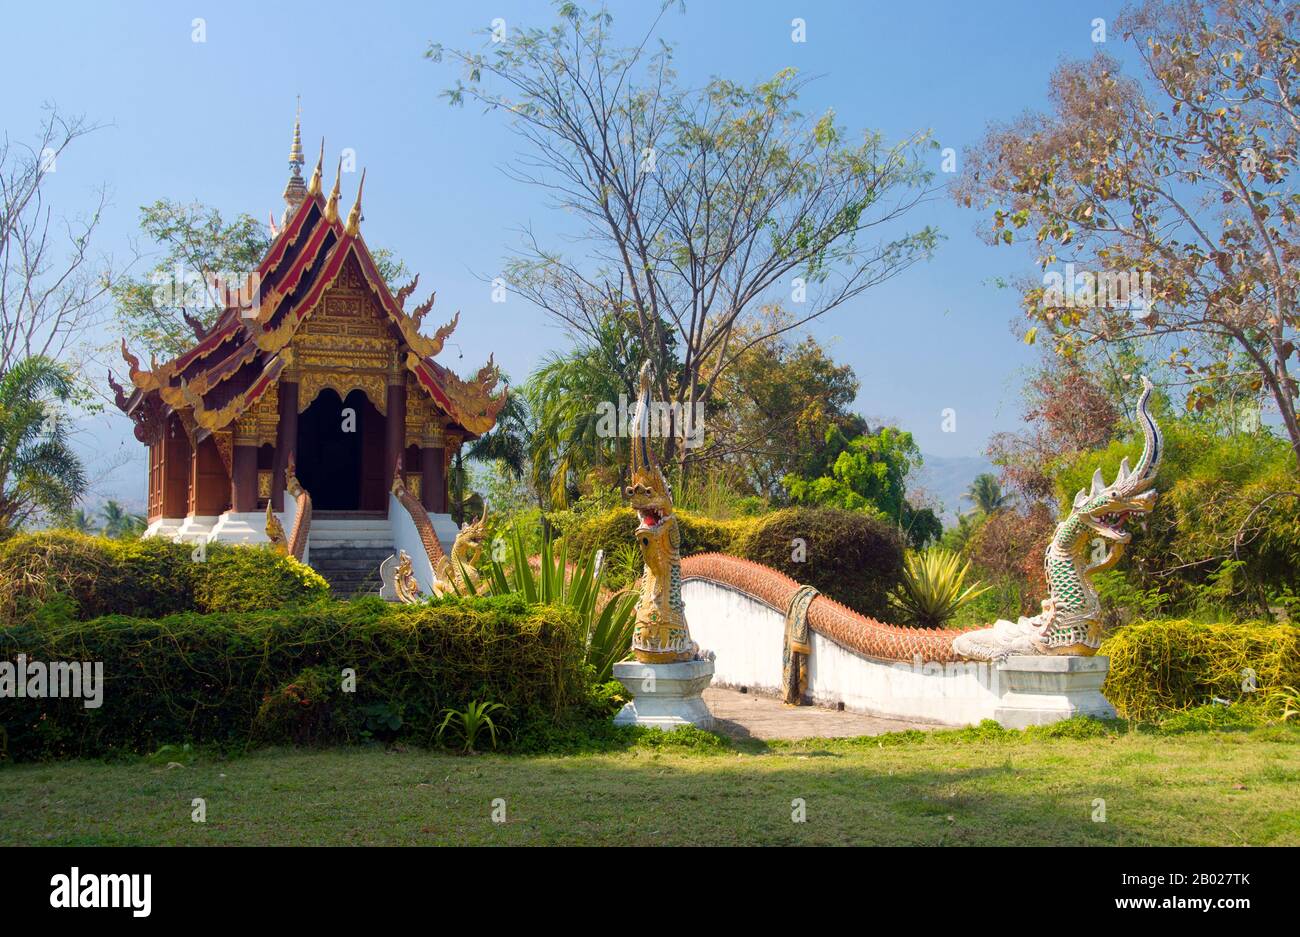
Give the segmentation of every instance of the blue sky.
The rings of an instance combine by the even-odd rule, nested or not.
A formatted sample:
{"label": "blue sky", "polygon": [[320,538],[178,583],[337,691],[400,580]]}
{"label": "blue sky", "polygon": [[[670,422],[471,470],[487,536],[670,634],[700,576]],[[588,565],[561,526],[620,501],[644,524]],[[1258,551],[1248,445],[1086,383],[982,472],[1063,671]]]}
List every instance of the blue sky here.
{"label": "blue sky", "polygon": [[[550,24],[553,8],[541,2],[345,3],[134,3],[127,6],[65,2],[12,7],[5,16],[12,36],[0,100],[0,125],[12,138],[29,139],[38,127],[43,101],[108,125],[61,158],[52,191],[57,208],[69,213],[89,204],[92,187],[107,182],[114,198],[100,234],[99,249],[123,256],[138,231],[138,207],[161,197],[202,201],[228,213],[279,214],[296,95],[302,94],[304,145],[311,158],[323,134],[329,154],[351,146],[367,171],[365,235],[371,245],[391,247],[439,297],[430,321],[463,312],[450,364],[468,372],[492,353],[517,382],[550,350],[566,347],[566,337],[519,297],[494,305],[481,275],[494,276],[525,224],[545,235],[563,225],[538,192],[506,179],[499,168],[519,147],[498,115],[448,107],[438,94],[455,80],[455,66],[422,58],[430,40],[452,47],[479,46],[477,31],[499,16],[510,26]],[[980,136],[986,122],[1044,106],[1048,75],[1060,61],[1090,56],[1094,17],[1111,24],[1121,4],[1108,2],[855,2],[692,0],[665,16],[660,34],[674,44],[682,80],[695,85],[715,75],[754,82],[790,65],[818,77],[805,94],[802,110],[815,115],[832,106],[847,129],[877,128],[890,140],[925,128],[957,151]],[[1028,253],[985,246],[975,235],[976,215],[940,198],[915,210],[914,225],[935,224],[946,237],[935,258],[829,314],[813,331],[860,377],[859,411],[913,431],[924,452],[945,456],[978,456],[991,433],[1018,425],[1020,375],[1036,355],[1011,333],[1017,298],[994,280],[1032,270]],[[110,414],[86,422],[81,444],[98,457],[120,450],[135,460],[99,482],[99,494],[143,500],[144,461],[124,419]],[[611,2],[619,33],[639,37],[657,3]],[[791,42],[791,19],[806,20],[807,42]],[[942,410],[956,409],[957,432],[942,432]],[[206,21],[206,42],[191,41],[193,18]],[[1120,39],[1112,30],[1106,50],[1122,57]],[[344,200],[351,203],[356,176],[344,180]]]}

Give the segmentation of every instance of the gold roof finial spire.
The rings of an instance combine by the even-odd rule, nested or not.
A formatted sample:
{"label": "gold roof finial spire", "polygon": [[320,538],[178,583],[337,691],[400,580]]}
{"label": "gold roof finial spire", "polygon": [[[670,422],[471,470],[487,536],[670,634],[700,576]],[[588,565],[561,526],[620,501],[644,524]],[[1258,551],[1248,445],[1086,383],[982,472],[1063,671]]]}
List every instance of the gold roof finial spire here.
{"label": "gold roof finial spire", "polygon": [[289,162],[295,177],[301,177],[301,169],[305,162],[301,142],[301,99],[299,94],[297,101],[297,107]]}
{"label": "gold roof finial spire", "polygon": [[308,185],[307,193],[309,197],[314,197],[320,194],[322,190],[322,181],[324,150],[325,148],[324,138],[322,137],[318,161],[314,169]]}
{"label": "gold roof finial spire", "polygon": [[289,163],[291,174],[283,194],[286,205],[286,210],[282,219],[282,227],[288,220],[292,213],[306,198],[307,188],[300,172],[305,162],[301,144],[301,107],[300,96],[296,114]]}
{"label": "gold roof finial spire", "polygon": [[336,177],[330,194],[328,198],[325,213],[325,217],[328,222],[332,224],[338,220],[338,204],[340,196],[341,173],[342,157],[340,157],[336,171]]}
{"label": "gold roof finial spire", "polygon": [[356,199],[349,213],[345,227],[346,234],[352,237],[356,237],[359,233],[359,226],[361,218],[361,212],[362,196],[364,188],[365,176],[365,169],[363,169],[362,177],[360,181]]}

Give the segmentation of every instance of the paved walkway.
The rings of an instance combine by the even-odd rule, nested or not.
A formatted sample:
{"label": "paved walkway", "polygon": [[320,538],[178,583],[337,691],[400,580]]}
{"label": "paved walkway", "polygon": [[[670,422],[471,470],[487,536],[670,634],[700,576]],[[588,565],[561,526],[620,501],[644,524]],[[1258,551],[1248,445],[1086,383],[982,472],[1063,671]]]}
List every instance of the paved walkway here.
{"label": "paved walkway", "polygon": [[774,698],[709,686],[703,693],[703,698],[716,719],[715,731],[736,738],[777,739],[828,738],[867,736],[909,729],[931,729],[935,726],[811,706],[788,706]]}

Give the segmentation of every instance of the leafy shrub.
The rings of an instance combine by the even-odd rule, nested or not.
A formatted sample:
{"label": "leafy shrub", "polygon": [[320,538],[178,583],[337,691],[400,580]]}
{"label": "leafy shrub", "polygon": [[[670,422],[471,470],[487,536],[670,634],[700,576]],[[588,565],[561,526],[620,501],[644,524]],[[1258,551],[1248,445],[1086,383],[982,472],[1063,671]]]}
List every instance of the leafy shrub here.
{"label": "leafy shrub", "polygon": [[[607,558],[616,555],[622,547],[634,543],[634,534],[638,521],[635,511],[626,506],[598,513],[557,512],[547,516],[552,525],[558,528],[565,539],[572,555],[588,555],[602,549]],[[676,515],[682,540],[681,551],[683,556],[705,552],[729,552],[738,533],[752,524],[752,520],[722,521],[678,511]],[[628,585],[640,575],[640,564],[631,571],[622,563],[610,568],[607,574],[607,585],[613,589]]]}
{"label": "leafy shrub", "polygon": [[187,611],[216,612],[270,609],[308,602],[328,595],[328,584],[307,566],[263,548],[208,544],[205,563],[191,560],[192,546],[156,540],[120,540],[62,531],[18,535],[0,545],[0,623],[12,623],[60,597],[73,604],[70,616],[88,619],[114,614],[151,618]]}
{"label": "leafy shrub", "polygon": [[547,530],[542,532],[537,571],[529,562],[529,531],[515,526],[504,540],[507,550],[502,562],[489,556],[485,589],[492,595],[521,595],[525,601],[561,605],[574,611],[578,641],[584,652],[584,662],[592,668],[597,682],[602,683],[611,679],[613,665],[630,654],[637,594],[628,589],[610,595],[604,588],[604,565],[597,561],[598,553],[589,553],[570,564],[568,542],[553,543]]}
{"label": "leafy shrub", "polygon": [[276,744],[304,745],[327,742],[349,734],[350,727],[341,723],[344,717],[343,696],[339,675],[325,667],[315,666],[306,669],[264,696],[255,718],[252,736],[254,741]]}
{"label": "leafy shrub", "polygon": [[194,609],[201,612],[241,612],[275,608],[327,597],[330,593],[328,583],[310,567],[290,557],[279,556],[267,548],[213,544],[207,547],[206,562],[190,564],[194,577]]}
{"label": "leafy shrub", "polygon": [[[100,661],[104,672],[102,707],[87,710],[80,699],[10,699],[0,710],[0,733],[7,733],[10,756],[18,760],[50,756],[95,756],[117,751],[150,752],[165,744],[189,743],[236,747],[260,740],[323,741],[358,739],[367,731],[420,744],[433,742],[442,711],[480,699],[499,701],[507,707],[499,725],[515,736],[525,727],[556,723],[570,708],[585,706],[589,692],[572,610],[531,604],[513,597],[442,600],[431,605],[397,606],[372,598],[267,611],[199,615],[191,613],[150,620],[118,616],[51,625],[24,622],[0,632],[0,659],[14,660],[19,653],[34,661]],[[344,668],[355,670],[355,692],[339,692]]]}
{"label": "leafy shrub", "polygon": [[1233,702],[1264,698],[1270,691],[1283,687],[1300,685],[1300,628],[1292,625],[1255,622],[1202,624],[1183,620],[1151,620],[1123,626],[1104,641],[1098,653],[1110,657],[1110,670],[1103,692],[1125,719],[1151,721],[1170,713],[1209,703],[1216,697]]}
{"label": "leafy shrub", "polygon": [[[903,573],[904,547],[902,536],[893,525],[861,512],[827,508],[791,508],[768,514],[750,521],[730,552],[774,568],[865,615],[888,620],[888,594],[900,581]],[[801,562],[796,560],[795,540],[804,541],[806,554]]]}
{"label": "leafy shrub", "polygon": [[[721,521],[677,512],[683,556],[704,552],[721,552],[741,556],[776,568],[802,583],[815,585],[820,591],[865,614],[884,618],[888,607],[886,594],[899,582],[902,574],[904,549],[902,536],[892,524],[861,511],[848,511],[835,508],[789,508],[750,518]],[[556,512],[547,519],[562,532],[572,554],[604,550],[607,557],[616,556],[626,543],[631,545],[638,518],[631,508],[618,508],[600,513]],[[607,584],[614,589],[628,584],[640,574],[640,565],[629,571],[620,562],[609,569]],[[796,537],[806,543],[806,562],[799,562],[792,559]]]}

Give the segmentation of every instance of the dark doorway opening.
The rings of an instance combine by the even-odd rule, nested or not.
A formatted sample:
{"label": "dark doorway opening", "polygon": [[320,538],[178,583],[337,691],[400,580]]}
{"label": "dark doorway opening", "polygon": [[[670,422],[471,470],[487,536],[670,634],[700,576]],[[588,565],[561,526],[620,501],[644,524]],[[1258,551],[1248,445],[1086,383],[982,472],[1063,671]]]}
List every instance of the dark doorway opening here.
{"label": "dark doorway opening", "polygon": [[299,417],[296,476],[310,495],[314,510],[329,511],[375,510],[382,507],[382,480],[375,471],[381,460],[385,420],[361,390],[353,390],[343,399],[333,389],[325,389]]}

